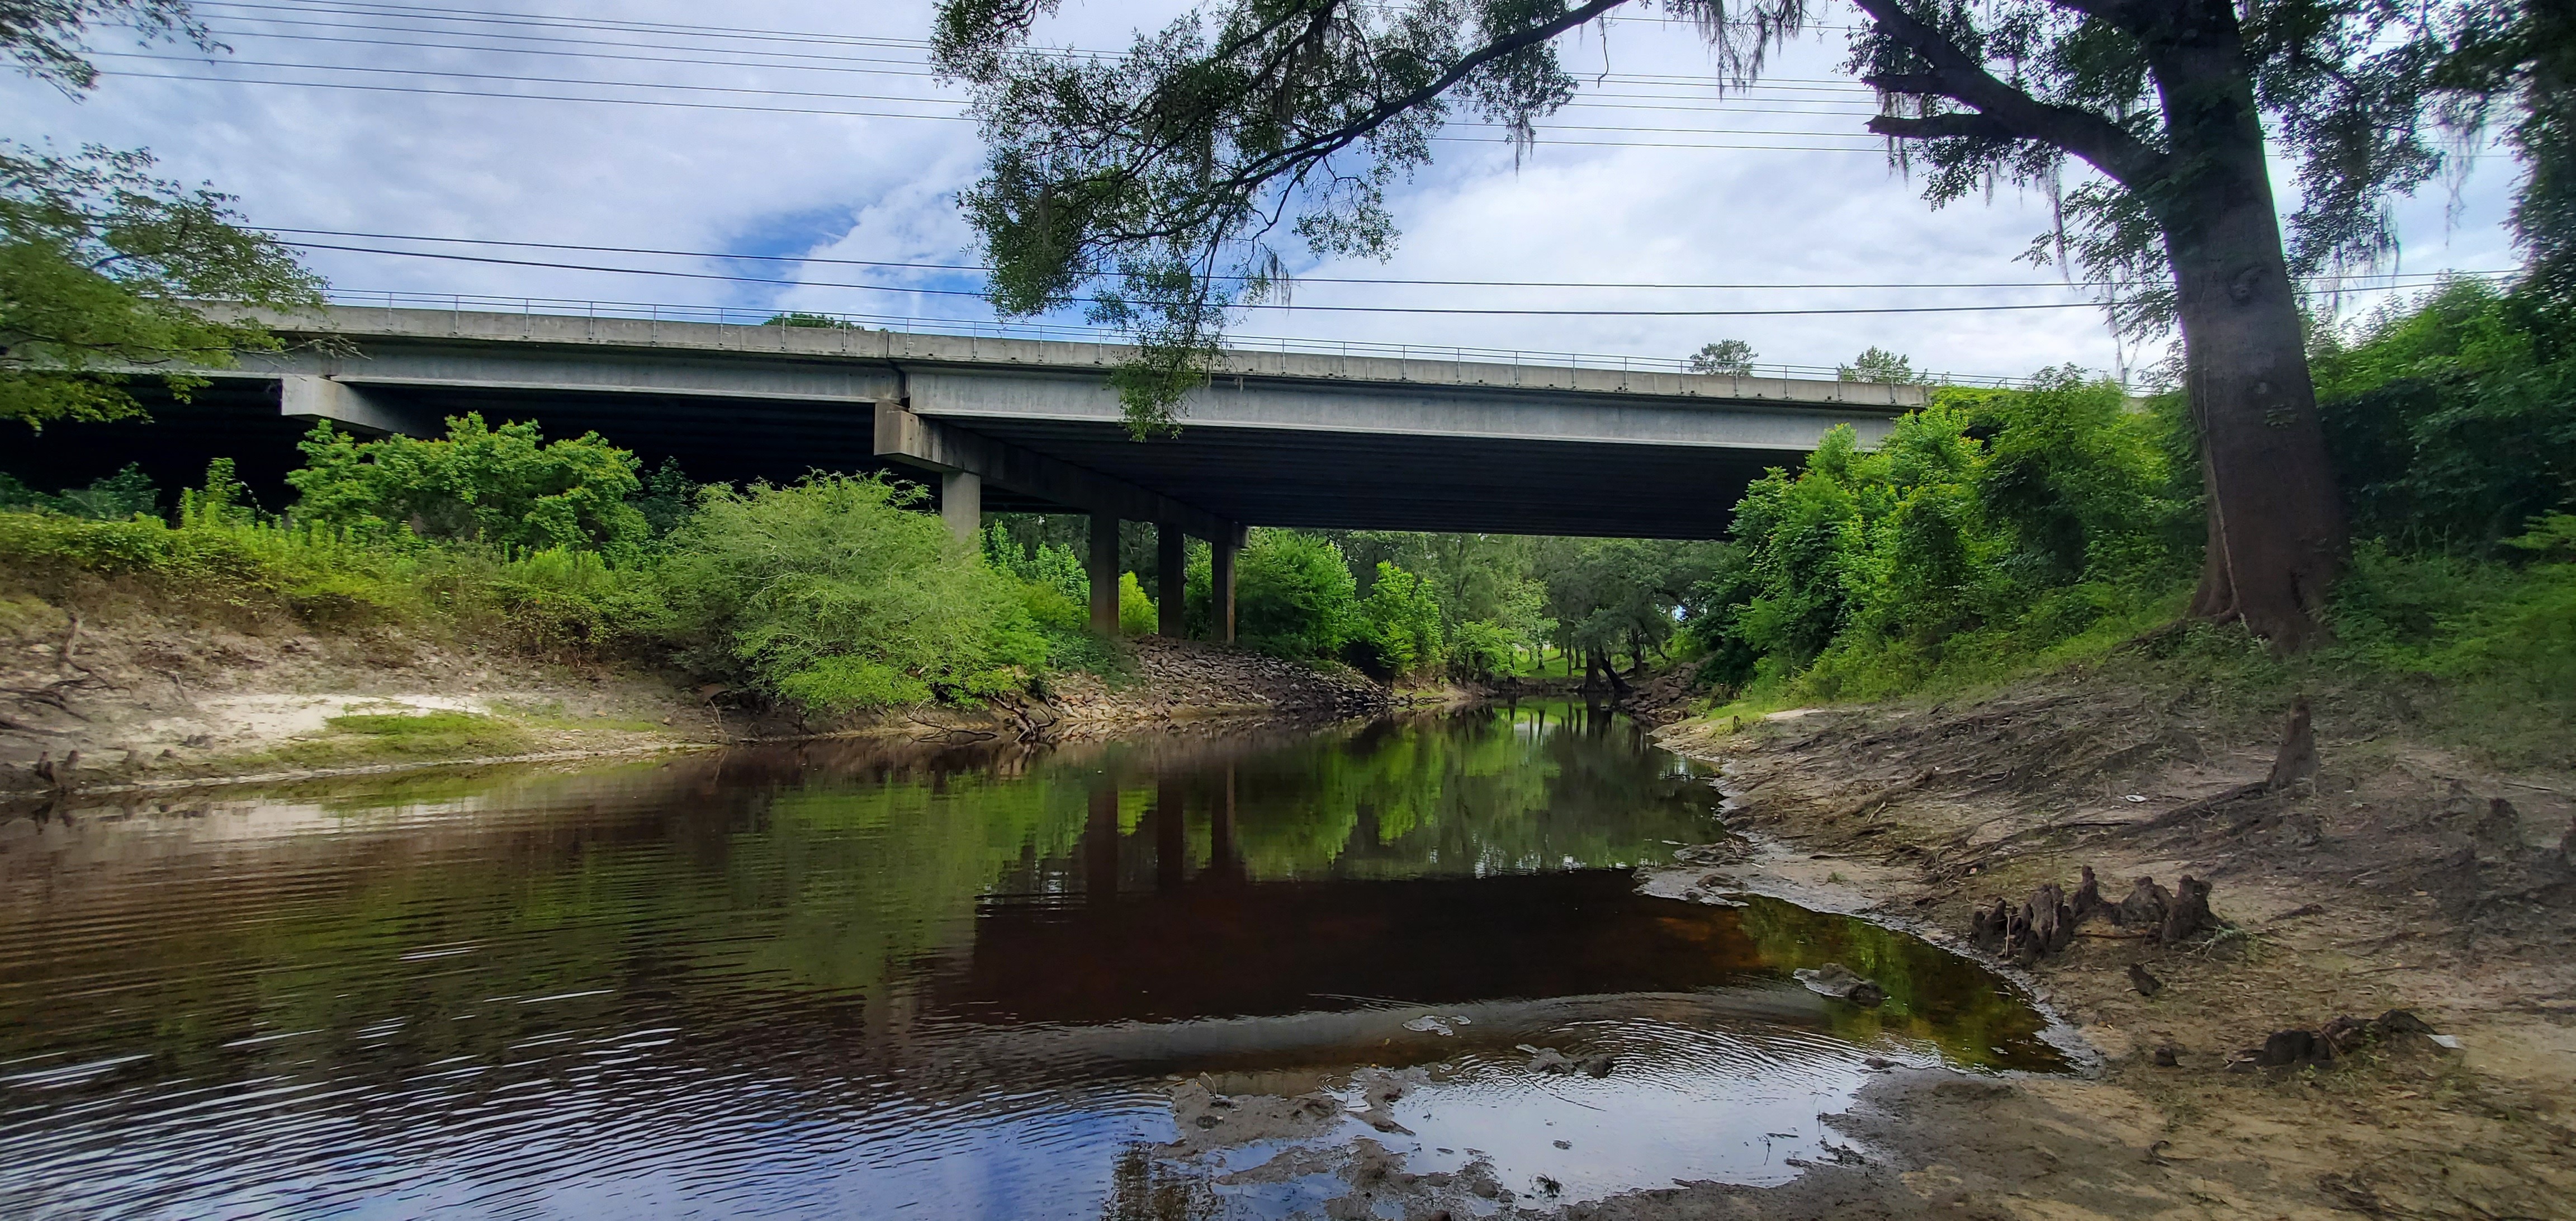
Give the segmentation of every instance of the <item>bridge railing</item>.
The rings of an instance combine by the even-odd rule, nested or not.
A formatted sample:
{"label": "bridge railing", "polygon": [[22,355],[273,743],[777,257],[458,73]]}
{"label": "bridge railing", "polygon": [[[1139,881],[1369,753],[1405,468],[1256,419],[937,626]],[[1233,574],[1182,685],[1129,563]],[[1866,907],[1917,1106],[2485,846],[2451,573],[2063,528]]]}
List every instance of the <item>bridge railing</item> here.
{"label": "bridge railing", "polygon": [[[621,318],[752,327],[775,325],[784,312],[775,308],[388,291],[332,290],[329,300],[343,306],[532,314],[568,317]],[[1636,355],[1228,334],[1224,341],[1228,350],[1480,363],[1551,369],[1572,368],[1664,373],[1698,373],[1686,359]],[[1104,328],[1041,322],[1013,322],[798,310],[795,325],[834,326],[962,336],[1117,344],[1125,341],[1119,333]],[[1926,384],[1986,387],[2020,387],[2030,384],[2030,378],[1926,371],[1917,376]],[[1744,369],[1749,376],[1828,380],[1838,377],[1838,367],[1755,362]]]}

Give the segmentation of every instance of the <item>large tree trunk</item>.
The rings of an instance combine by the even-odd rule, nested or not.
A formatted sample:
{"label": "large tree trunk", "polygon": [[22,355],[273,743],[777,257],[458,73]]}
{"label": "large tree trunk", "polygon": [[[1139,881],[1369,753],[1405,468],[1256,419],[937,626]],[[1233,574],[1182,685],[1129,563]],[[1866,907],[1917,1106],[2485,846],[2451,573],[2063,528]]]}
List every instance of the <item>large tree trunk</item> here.
{"label": "large tree trunk", "polygon": [[2207,556],[2191,614],[2214,622],[2241,621],[2281,652],[2295,652],[2319,638],[2324,599],[2346,556],[2343,510],[2320,426],[2294,289],[2288,273],[2251,84],[2233,6],[2224,0],[2194,0],[2181,37],[2150,52],[2179,170],[2150,197],[2159,211],[2176,280],[2188,395],[2199,438],[2207,500]]}

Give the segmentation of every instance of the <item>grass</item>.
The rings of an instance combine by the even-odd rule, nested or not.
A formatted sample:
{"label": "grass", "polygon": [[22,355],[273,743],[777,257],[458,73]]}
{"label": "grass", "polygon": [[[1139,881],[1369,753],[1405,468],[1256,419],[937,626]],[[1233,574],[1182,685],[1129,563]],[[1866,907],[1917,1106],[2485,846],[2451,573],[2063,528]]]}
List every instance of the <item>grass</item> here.
{"label": "grass", "polygon": [[295,768],[311,768],[519,754],[531,751],[538,743],[523,726],[497,717],[458,711],[441,711],[415,714],[352,714],[328,718],[323,735],[284,744],[235,766],[239,768],[261,765]]}
{"label": "grass", "polygon": [[413,714],[351,714],[329,718],[325,723],[332,732],[367,736],[391,748],[443,751],[453,748],[523,745],[528,737],[520,726],[488,715],[457,711],[438,711]]}
{"label": "grass", "polygon": [[585,717],[572,711],[560,700],[529,700],[525,701],[495,701],[494,706],[503,710],[514,720],[529,727],[572,732],[608,730],[622,732],[653,732],[664,728],[662,724],[644,719],[610,717],[600,712]]}

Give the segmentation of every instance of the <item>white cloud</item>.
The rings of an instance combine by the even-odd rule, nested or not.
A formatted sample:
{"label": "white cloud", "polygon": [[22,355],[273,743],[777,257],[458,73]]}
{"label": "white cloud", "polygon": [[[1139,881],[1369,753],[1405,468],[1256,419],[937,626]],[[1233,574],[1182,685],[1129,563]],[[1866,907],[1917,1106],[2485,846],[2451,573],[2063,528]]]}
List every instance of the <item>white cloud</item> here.
{"label": "white cloud", "polygon": [[[203,3],[234,52],[221,65],[106,57],[107,81],[84,103],[21,80],[0,87],[22,137],[151,147],[174,177],[210,180],[239,195],[254,222],[272,226],[901,261],[958,262],[973,240],[953,204],[981,163],[970,123],[650,107],[152,79],[152,74],[312,79],[457,90],[581,91],[568,85],[259,67],[278,62],[930,98],[944,96],[928,77],[762,67],[614,60],[419,46],[423,41],[499,46],[474,30],[590,40],[517,45],[600,52],[603,37],[634,44],[615,53],[705,60],[704,40],[450,23],[436,36],[344,27],[395,24],[318,7],[294,14]],[[1719,151],[1542,144],[1519,167],[1502,147],[1457,142],[1393,201],[1405,240],[1390,264],[1317,267],[1311,273],[1423,278],[1808,284],[2042,280],[2047,274],[2011,261],[2048,222],[2044,201],[2010,192],[1933,212],[1860,141],[1819,137],[1680,135],[1673,140],[1863,146],[1858,152]],[[1873,344],[1908,353],[1923,367],[2008,375],[2067,360],[2104,368],[2112,353],[2092,311],[1660,318],[1335,314],[1307,309],[1245,318],[1240,333],[1677,357],[1716,337],[1746,338],[1770,361],[1829,365]],[[811,309],[956,317],[990,316],[979,301],[814,286],[827,282],[954,288],[971,280],[901,269],[807,266],[796,289],[320,251],[313,261],[339,288]],[[1987,291],[1664,292],[1306,284],[1297,303],[1564,308],[1828,308],[2050,299]],[[2509,266],[2513,256],[2498,223],[2511,182],[2508,162],[2491,159],[2466,186],[2455,223],[2441,191],[2399,204],[2408,269]],[[616,6],[614,19],[761,29],[919,40],[929,30],[929,0],[860,6],[777,2],[708,6],[648,0]],[[1708,77],[1708,54],[1682,26],[1630,23],[1574,46],[1567,61],[1586,71]],[[1564,127],[1661,124],[1729,132],[1859,130],[1857,116],[1570,108],[1554,124],[1561,138],[1637,139]],[[1060,42],[1114,48],[1131,24],[1176,9],[1075,1],[1049,33]],[[772,107],[929,111],[903,102],[595,88],[592,92]],[[762,265],[539,251],[495,251],[507,257],[769,275]],[[1794,46],[1773,69],[1783,83],[1835,80],[1840,36]],[[918,48],[766,40],[725,44],[740,49],[918,62]],[[486,0],[488,13],[553,12],[550,0]],[[309,40],[315,37],[407,40],[411,46]]]}

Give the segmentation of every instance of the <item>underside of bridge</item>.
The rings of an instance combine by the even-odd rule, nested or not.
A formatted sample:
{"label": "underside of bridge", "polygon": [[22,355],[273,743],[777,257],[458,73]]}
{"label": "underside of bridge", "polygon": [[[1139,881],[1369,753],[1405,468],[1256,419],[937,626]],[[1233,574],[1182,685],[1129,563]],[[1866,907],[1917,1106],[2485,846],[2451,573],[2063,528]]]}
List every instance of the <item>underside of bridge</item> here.
{"label": "underside of bridge", "polygon": [[699,482],[791,481],[812,472],[882,472],[923,484],[953,528],[969,534],[987,511],[1079,512],[1093,517],[1094,622],[1116,627],[1117,522],[1151,521],[1161,528],[1165,609],[1177,624],[1181,536],[1214,542],[1221,587],[1247,526],[1697,539],[1722,537],[1734,502],[1765,467],[1797,465],[1829,429],[1848,424],[1872,442],[1923,395],[1914,387],[1327,353],[1228,352],[1182,407],[1179,435],[1135,441],[1105,378],[1124,350],[1089,344],[825,328],[737,327],[631,319],[338,308],[271,322],[299,342],[281,354],[254,356],[180,403],[146,377],[133,385],[151,420],[57,425],[0,451],[0,469],[44,490],[79,485],[137,462],[164,490],[197,482],[210,458],[231,457],[263,505],[285,506],[296,441],[320,419],[366,434],[439,435],[443,418],[478,410],[490,424],[534,420],[551,439],[596,432],[655,468],[672,458]]}
{"label": "underside of bridge", "polygon": [[[1796,466],[1804,451],[1413,434],[1364,434],[1185,423],[1179,436],[1137,442],[1114,420],[941,418],[942,425],[1047,455],[1240,523],[1296,527],[1668,538],[1721,538],[1733,503],[1765,466]],[[369,386],[367,397],[424,422],[476,410],[489,421],[535,420],[550,439],[593,431],[638,454],[649,471],[669,456],[700,481],[793,480],[810,471],[884,472],[940,487],[921,467],[878,455],[871,405],[754,399],[706,399],[479,387]],[[193,483],[211,457],[232,457],[265,503],[283,504],[283,474],[301,461],[292,446],[314,419],[281,415],[277,380],[226,378],[179,403],[150,386],[138,386],[152,419],[101,424],[59,423],[8,447],[0,468],[42,489],[79,484],[137,461],[164,488]],[[986,481],[984,511],[1086,511],[1091,507]]]}

